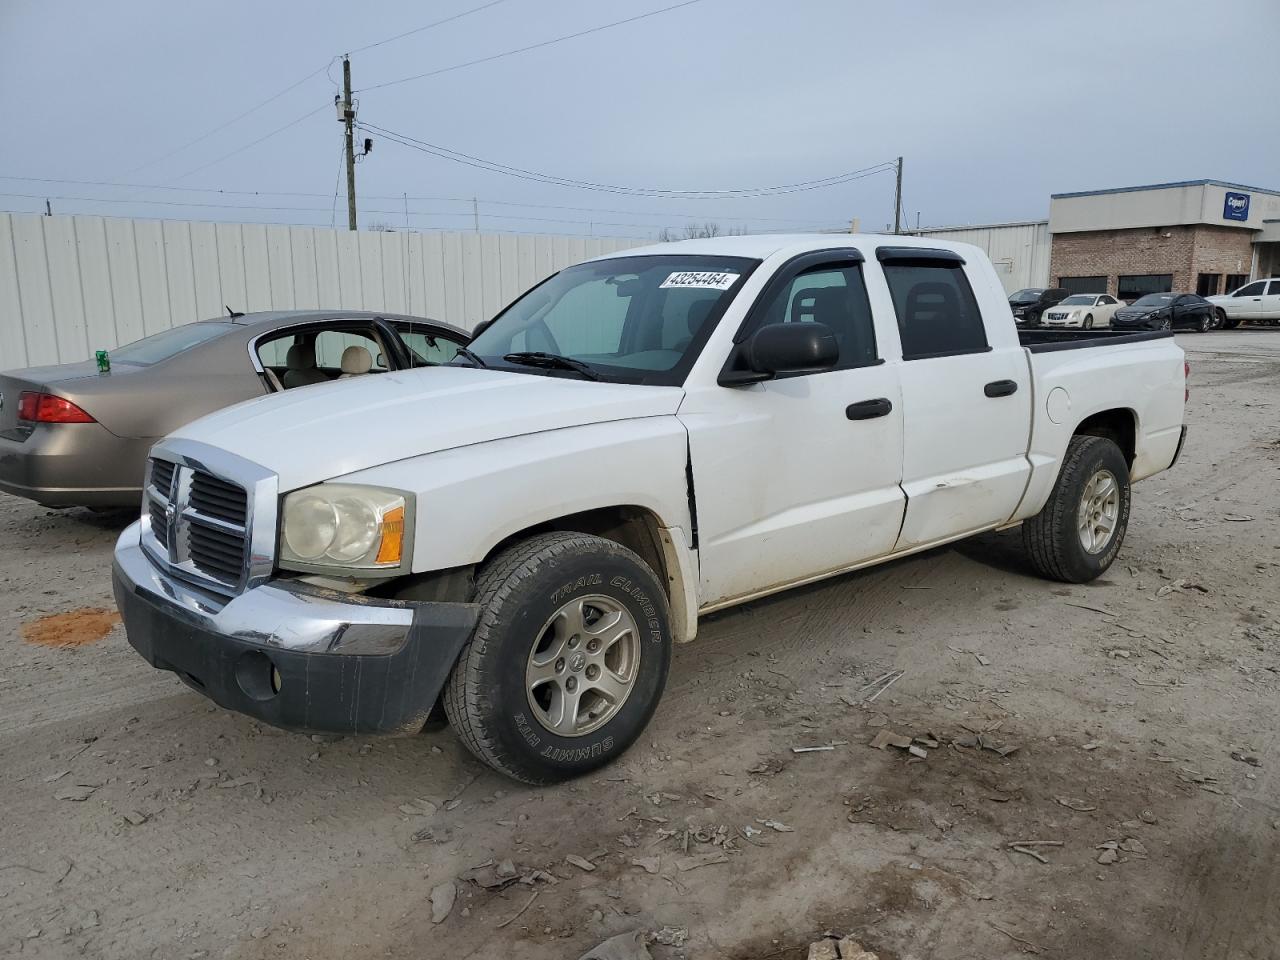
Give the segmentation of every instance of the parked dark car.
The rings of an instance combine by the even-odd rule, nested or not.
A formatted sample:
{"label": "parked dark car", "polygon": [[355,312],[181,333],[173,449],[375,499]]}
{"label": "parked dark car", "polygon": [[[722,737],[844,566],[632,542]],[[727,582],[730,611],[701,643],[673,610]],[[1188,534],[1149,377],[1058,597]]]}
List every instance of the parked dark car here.
{"label": "parked dark car", "polygon": [[1122,307],[1113,314],[1112,325],[1113,329],[1124,329],[1169,330],[1179,328],[1189,328],[1204,333],[1220,326],[1220,310],[1199,295],[1173,293],[1149,293],[1126,307]]}
{"label": "parked dark car", "polygon": [[1070,294],[1067,290],[1060,288],[1027,288],[1015,292],[1008,298],[1016,324],[1020,326],[1038,326],[1046,309],[1059,303]]}
{"label": "parked dark car", "polygon": [[158,439],[194,419],[235,403],[276,392],[353,377],[444,364],[472,339],[466,331],[425,318],[339,309],[241,314],[178,326],[110,351],[105,371],[92,361],[0,372],[0,490],[50,506],[120,506],[140,503],[147,451]]}

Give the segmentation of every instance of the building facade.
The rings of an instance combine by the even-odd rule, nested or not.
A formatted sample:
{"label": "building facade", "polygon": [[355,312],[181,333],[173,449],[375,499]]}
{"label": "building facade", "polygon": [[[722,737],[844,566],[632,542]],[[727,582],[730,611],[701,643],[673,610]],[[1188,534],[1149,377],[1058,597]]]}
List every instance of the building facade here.
{"label": "building facade", "polygon": [[912,231],[913,235],[972,244],[979,247],[988,255],[1007,293],[1030,287],[1044,287],[1049,285],[1050,254],[1050,238],[1048,221],[1040,220],[983,225],[928,228]]}
{"label": "building facade", "polygon": [[1147,293],[1171,291],[1199,293],[1204,296],[1231,292],[1251,279],[1280,273],[1280,192],[1217,181],[1205,180],[1052,195],[1048,228],[1051,236],[1050,282],[1076,293],[1107,293],[1129,302]]}

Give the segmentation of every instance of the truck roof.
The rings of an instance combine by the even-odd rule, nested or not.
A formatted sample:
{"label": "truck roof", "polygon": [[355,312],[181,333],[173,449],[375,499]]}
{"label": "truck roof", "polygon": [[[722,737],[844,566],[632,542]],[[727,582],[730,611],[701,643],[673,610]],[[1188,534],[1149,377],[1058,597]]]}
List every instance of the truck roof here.
{"label": "truck roof", "polygon": [[823,250],[846,246],[860,248],[864,253],[878,246],[917,247],[950,250],[969,256],[978,251],[973,245],[937,239],[888,234],[868,234],[818,233],[814,234],[770,234],[725,236],[669,242],[617,251],[594,259],[600,260],[632,256],[691,254],[750,257],[762,260],[783,251],[793,255],[813,250]]}

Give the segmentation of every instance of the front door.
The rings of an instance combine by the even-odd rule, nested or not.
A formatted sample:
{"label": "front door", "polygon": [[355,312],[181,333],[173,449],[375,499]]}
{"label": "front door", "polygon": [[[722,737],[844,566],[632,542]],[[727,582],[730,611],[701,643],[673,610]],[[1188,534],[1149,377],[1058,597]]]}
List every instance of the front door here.
{"label": "front door", "polygon": [[[961,259],[944,251],[895,248],[879,251],[898,322],[903,353],[900,376],[905,422],[910,425],[905,434],[902,484],[907,497],[906,517],[896,549],[907,550],[997,525],[1011,517],[1023,494],[1031,468],[1026,456],[1030,433],[1031,396],[1029,366],[1012,323],[985,323]],[[999,318],[1001,303],[985,295],[983,303],[990,316]]]}
{"label": "front door", "polygon": [[835,331],[841,352],[836,368],[818,373],[793,375],[744,386],[691,388],[678,413],[689,432],[698,532],[703,606],[710,606],[835,572],[890,552],[901,524],[905,500],[899,484],[902,453],[902,406],[895,366],[884,364],[879,352],[858,253],[848,250],[798,256],[769,281],[735,339],[739,342],[764,323],[824,322]]}

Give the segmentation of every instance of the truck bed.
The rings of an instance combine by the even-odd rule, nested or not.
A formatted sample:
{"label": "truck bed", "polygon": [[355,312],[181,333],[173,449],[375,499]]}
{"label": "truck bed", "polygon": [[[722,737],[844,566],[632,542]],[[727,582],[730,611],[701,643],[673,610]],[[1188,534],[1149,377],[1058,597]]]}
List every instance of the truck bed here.
{"label": "truck bed", "polygon": [[1136,343],[1173,337],[1173,331],[1131,331],[1104,329],[1040,328],[1018,329],[1019,342],[1032,353],[1041,353],[1088,348],[1092,347]]}

